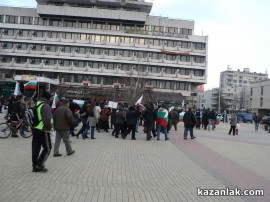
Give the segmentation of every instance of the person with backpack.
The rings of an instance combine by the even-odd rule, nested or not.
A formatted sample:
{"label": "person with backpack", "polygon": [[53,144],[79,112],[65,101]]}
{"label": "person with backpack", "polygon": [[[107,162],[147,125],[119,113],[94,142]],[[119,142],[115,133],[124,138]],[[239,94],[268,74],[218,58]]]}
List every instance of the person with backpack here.
{"label": "person with backpack", "polygon": [[96,109],[95,104],[94,102],[90,102],[87,106],[86,111],[87,115],[86,126],[85,130],[83,132],[83,138],[84,140],[87,136],[88,130],[91,129],[91,139],[97,139],[94,137],[94,133],[97,121],[98,121],[99,115],[98,111]]}
{"label": "person with backpack", "polygon": [[169,112],[169,118],[170,130],[173,125],[175,129],[176,132],[177,130],[177,125],[179,121],[179,114],[176,109],[175,107],[171,112],[170,114]]}
{"label": "person with backpack", "polygon": [[[45,163],[49,156],[52,147],[51,143],[50,132],[53,126],[53,119],[51,107],[50,108],[49,102],[51,97],[50,93],[44,91],[41,98],[38,100],[34,108],[33,126],[32,131],[33,136],[32,143],[32,160],[33,172],[47,172],[47,169],[45,167]],[[40,154],[41,147],[43,148],[42,152]]]}
{"label": "person with backpack", "polygon": [[53,115],[54,117],[54,128],[56,131],[55,143],[54,148],[54,152],[53,156],[56,157],[62,156],[63,155],[59,153],[59,149],[61,141],[62,137],[65,144],[67,155],[71,155],[75,153],[75,150],[72,149],[70,142],[69,136],[70,126],[75,123],[75,120],[73,116],[72,112],[69,108],[70,101],[68,100],[70,99],[64,99],[62,102],[62,106],[58,107],[54,113]]}

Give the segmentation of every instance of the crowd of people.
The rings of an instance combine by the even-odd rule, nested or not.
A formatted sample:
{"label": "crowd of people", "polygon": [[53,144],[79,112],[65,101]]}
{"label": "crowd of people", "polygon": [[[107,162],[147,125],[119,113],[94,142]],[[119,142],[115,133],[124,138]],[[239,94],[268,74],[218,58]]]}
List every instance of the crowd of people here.
{"label": "crowd of people", "polygon": [[[144,106],[140,104],[135,105],[118,104],[117,109],[111,109],[106,102],[99,102],[95,100],[86,100],[81,107],[70,99],[62,98],[56,109],[52,109],[52,98],[51,94],[44,91],[41,97],[35,104],[35,109],[36,123],[32,128],[33,139],[32,142],[32,160],[33,172],[46,172],[45,163],[50,153],[52,146],[50,133],[55,130],[53,157],[59,157],[63,155],[58,152],[62,138],[65,145],[67,155],[71,155],[76,152],[72,147],[70,141],[70,136],[80,138],[80,134],[85,141],[87,138],[96,139],[95,133],[102,131],[109,133],[116,138],[126,139],[129,134],[131,134],[131,140],[136,140],[136,135],[139,126],[143,126],[143,130],[146,135],[146,140],[149,141],[155,138],[159,141],[163,132],[165,140],[169,140],[169,133],[172,128],[177,131],[177,125],[180,119],[179,114],[182,112],[174,108],[167,109],[164,105],[156,106],[152,103],[149,103]],[[184,114],[183,118],[184,126],[184,140],[187,140],[189,130],[191,139],[196,138],[193,130],[194,128],[214,131],[216,127],[217,115],[215,111],[210,109],[204,110],[189,108]],[[21,119],[24,115],[24,111],[30,104],[21,96],[12,96],[9,98],[7,113],[12,114],[11,119],[16,120]],[[232,112],[230,120],[230,126],[229,135],[238,135],[239,125],[236,114]],[[258,114],[254,117],[255,129],[257,132],[260,121]],[[15,133],[12,137],[18,137]],[[41,152],[41,146],[43,149]]]}

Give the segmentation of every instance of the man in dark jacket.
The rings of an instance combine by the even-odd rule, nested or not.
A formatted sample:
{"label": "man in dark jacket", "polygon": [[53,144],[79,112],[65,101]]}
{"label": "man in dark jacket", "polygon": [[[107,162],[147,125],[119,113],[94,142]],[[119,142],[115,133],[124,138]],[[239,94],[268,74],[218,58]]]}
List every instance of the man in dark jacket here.
{"label": "man in dark jacket", "polygon": [[[50,132],[52,128],[53,124],[52,111],[50,105],[48,104],[50,100],[51,96],[48,92],[44,91],[41,98],[37,103],[36,106],[40,106],[37,109],[38,121],[38,125],[34,126],[32,130],[33,135],[32,144],[32,160],[33,172],[47,172],[47,170],[44,165],[46,161],[49,156],[51,149],[51,143]],[[43,150],[40,155],[40,152],[41,146],[43,147]]]}
{"label": "man in dark jacket", "polygon": [[215,130],[215,128],[216,114],[214,108],[213,110],[209,112],[208,117],[209,122],[208,129],[209,130],[210,130],[210,126],[212,126],[212,130]]}
{"label": "man in dark jacket", "polygon": [[151,131],[154,137],[156,137],[155,125],[155,121],[157,117],[156,114],[157,114],[155,110],[154,111],[154,107],[153,104],[151,104],[145,109],[147,110],[143,113],[142,117],[143,115],[144,122],[146,129],[147,135],[146,140],[148,141],[150,140],[152,136],[151,135]]}
{"label": "man in dark jacket", "polygon": [[131,106],[130,105],[129,110],[126,115],[127,126],[128,128],[127,134],[129,134],[132,130],[132,140],[136,140],[135,136],[136,128],[137,120],[139,116],[139,115],[133,106]]}
{"label": "man in dark jacket", "polygon": [[190,131],[191,140],[192,139],[196,138],[193,134],[193,128],[196,124],[196,120],[195,116],[191,110],[191,108],[188,108],[190,109],[186,112],[185,113],[183,118],[185,130],[184,131],[184,139],[187,139],[188,131]]}
{"label": "man in dark jacket", "polygon": [[69,133],[70,127],[73,123],[74,125],[75,120],[73,116],[72,112],[69,108],[70,101],[68,100],[70,99],[64,99],[62,103],[63,105],[57,108],[57,109],[54,113],[54,128],[56,131],[55,143],[54,148],[54,157],[62,156],[63,155],[59,153],[59,149],[62,137],[65,144],[67,155],[70,155],[76,152],[73,150],[72,149],[69,138]]}

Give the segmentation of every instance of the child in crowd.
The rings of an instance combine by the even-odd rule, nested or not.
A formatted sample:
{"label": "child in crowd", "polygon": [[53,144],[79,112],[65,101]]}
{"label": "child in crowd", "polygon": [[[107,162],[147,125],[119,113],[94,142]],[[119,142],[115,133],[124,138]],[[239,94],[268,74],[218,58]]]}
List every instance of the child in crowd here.
{"label": "child in crowd", "polygon": [[240,126],[239,121],[236,126],[235,134],[238,135]]}

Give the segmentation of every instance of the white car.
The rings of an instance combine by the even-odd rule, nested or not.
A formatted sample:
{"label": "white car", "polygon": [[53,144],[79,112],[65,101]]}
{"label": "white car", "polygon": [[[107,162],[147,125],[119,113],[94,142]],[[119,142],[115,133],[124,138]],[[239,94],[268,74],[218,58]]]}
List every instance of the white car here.
{"label": "white car", "polygon": [[216,118],[218,119],[216,120],[223,121],[223,116],[220,114],[218,114]]}

